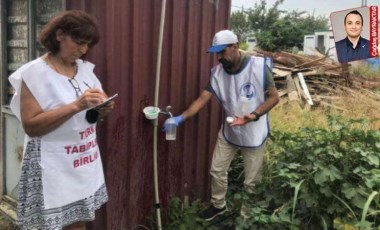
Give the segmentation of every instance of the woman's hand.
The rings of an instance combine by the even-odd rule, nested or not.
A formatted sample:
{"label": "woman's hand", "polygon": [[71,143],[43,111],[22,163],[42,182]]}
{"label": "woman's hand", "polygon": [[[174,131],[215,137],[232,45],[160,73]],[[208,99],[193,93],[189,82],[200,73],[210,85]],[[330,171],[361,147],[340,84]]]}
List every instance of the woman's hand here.
{"label": "woman's hand", "polygon": [[94,88],[93,89],[89,89],[84,92],[74,103],[77,105],[80,110],[83,110],[91,108],[97,105],[102,103],[107,97],[101,90]]}
{"label": "woman's hand", "polygon": [[[115,102],[112,100],[107,103],[107,104],[103,106],[98,109],[95,109],[98,111],[100,118],[103,118],[108,115],[108,113],[112,111],[113,110],[115,106]],[[103,96],[106,100],[108,97],[107,95],[103,93]]]}
{"label": "woman's hand", "polygon": [[97,110],[99,113],[100,118],[103,118],[108,115],[108,113],[112,111],[114,108],[115,102],[113,101],[109,101],[111,102],[107,103],[107,105],[100,107],[102,108],[97,109]]}

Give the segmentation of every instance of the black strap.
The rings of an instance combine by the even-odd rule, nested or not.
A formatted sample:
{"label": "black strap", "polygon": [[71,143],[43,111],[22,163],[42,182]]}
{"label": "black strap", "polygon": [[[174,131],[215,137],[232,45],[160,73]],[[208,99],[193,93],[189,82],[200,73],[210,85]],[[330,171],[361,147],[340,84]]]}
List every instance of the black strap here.
{"label": "black strap", "polygon": [[256,119],[252,120],[255,121],[259,120],[259,119],[261,115],[260,116],[257,112],[254,111],[250,113],[253,114],[256,116]]}

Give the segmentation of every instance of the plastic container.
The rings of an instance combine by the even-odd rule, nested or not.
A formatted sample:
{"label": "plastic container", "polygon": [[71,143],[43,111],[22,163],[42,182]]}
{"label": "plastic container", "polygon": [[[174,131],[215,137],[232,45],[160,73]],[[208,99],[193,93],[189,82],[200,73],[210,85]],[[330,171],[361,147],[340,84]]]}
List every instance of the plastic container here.
{"label": "plastic container", "polygon": [[250,113],[256,109],[254,100],[250,99],[246,97],[243,96],[239,98],[236,108],[235,115],[239,117],[244,117],[245,115],[249,115]]}
{"label": "plastic container", "polygon": [[148,106],[143,109],[143,113],[144,113],[146,118],[150,120],[153,120],[157,118],[160,111],[161,110],[157,107],[152,106]]}
{"label": "plastic container", "polygon": [[166,140],[176,140],[176,129],[177,129],[175,121],[173,118],[169,118],[165,126],[166,126]]}
{"label": "plastic container", "polygon": [[236,119],[234,117],[230,116],[229,115],[226,119],[227,123],[231,123]]}

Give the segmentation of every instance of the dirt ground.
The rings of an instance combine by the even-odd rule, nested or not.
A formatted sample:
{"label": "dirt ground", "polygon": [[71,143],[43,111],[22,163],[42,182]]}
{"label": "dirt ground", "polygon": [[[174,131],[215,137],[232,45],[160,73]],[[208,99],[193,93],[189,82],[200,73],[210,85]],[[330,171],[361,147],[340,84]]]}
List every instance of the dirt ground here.
{"label": "dirt ground", "polygon": [[1,213],[0,214],[0,230],[16,230],[17,228],[10,220]]}

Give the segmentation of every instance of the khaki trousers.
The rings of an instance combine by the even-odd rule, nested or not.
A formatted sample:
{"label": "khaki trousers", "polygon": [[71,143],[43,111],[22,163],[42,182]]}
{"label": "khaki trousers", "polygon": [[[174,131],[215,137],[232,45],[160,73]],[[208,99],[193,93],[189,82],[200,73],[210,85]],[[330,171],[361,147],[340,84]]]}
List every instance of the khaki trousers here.
{"label": "khaki trousers", "polygon": [[218,136],[217,142],[213,154],[212,164],[211,166],[210,173],[212,177],[211,182],[211,202],[215,208],[223,208],[225,205],[225,198],[227,191],[228,181],[228,170],[232,161],[236,154],[239,148],[240,149],[243,157],[245,178],[244,183],[245,190],[250,193],[253,193],[255,184],[261,180],[262,169],[263,165],[265,143],[261,146],[257,148],[241,148],[228,143],[225,139],[223,135],[222,130],[220,130]]}

